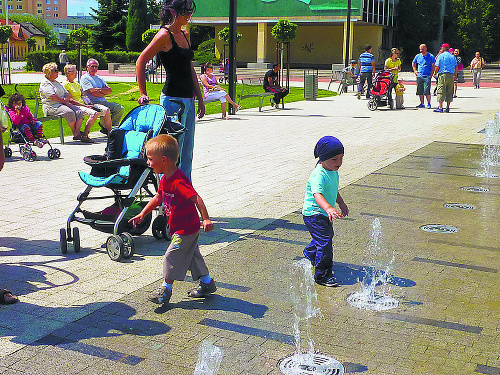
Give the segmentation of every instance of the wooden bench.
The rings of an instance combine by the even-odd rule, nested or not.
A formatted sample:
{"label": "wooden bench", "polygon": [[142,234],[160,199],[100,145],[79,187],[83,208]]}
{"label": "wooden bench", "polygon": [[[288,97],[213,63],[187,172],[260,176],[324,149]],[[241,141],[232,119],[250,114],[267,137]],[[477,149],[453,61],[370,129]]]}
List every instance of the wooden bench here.
{"label": "wooden bench", "polygon": [[36,106],[35,104],[35,109],[33,115],[39,121],[43,123],[43,122],[51,120],[57,120],[59,125],[60,131],[60,143],[64,145],[64,138],[63,125],[62,121],[63,117],[61,116],[46,116],[44,113],[44,116],[40,117],[38,116],[38,112],[41,107],[41,102],[40,93],[36,90],[34,97],[35,95]]}
{"label": "wooden bench", "polygon": [[340,82],[338,90],[337,90],[339,94],[340,95],[348,90],[349,86],[352,86],[354,90],[357,88],[358,84],[358,79],[353,79],[353,77],[349,76],[347,72],[343,72]]}
{"label": "wooden bench", "polygon": [[259,112],[263,111],[262,110],[264,98],[270,96],[274,96],[275,94],[271,92],[266,92],[264,91],[260,93],[246,94],[245,96],[245,87],[250,85],[253,86],[258,86],[262,87],[263,83],[261,78],[243,78],[242,80],[241,78],[242,87],[241,92],[239,96],[238,105],[240,105],[241,100],[244,99],[254,97],[258,97],[259,99]]}
{"label": "wooden bench", "polygon": [[327,90],[329,90],[331,83],[338,82],[342,80],[343,74],[342,70],[338,70],[332,69],[331,79],[330,80]]}

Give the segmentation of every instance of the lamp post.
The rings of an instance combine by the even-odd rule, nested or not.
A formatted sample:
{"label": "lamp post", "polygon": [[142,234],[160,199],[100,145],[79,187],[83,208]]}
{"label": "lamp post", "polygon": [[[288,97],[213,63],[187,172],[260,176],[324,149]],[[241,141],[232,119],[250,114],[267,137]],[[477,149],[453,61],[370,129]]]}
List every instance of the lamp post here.
{"label": "lamp post", "polygon": [[346,68],[349,64],[350,56],[349,57],[350,47],[350,31],[351,5],[351,0],[348,0],[347,5],[347,12],[346,19],[347,17],[346,33],[346,37],[345,41],[346,45],[345,54],[345,66]]}
{"label": "lamp post", "polygon": [[[236,67],[235,63],[236,53],[237,32],[236,28],[237,24],[237,0],[230,0],[229,9],[229,95],[231,98],[235,98],[236,88]],[[234,114],[234,109],[231,105],[231,114]]]}

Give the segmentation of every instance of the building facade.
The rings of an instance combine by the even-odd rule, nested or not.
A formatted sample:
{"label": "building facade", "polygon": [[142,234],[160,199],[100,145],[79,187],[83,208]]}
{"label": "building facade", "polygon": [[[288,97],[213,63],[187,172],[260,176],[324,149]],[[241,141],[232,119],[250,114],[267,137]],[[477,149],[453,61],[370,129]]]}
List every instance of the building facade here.
{"label": "building facade", "polygon": [[19,14],[21,13],[34,15],[46,19],[56,19],[60,18],[64,19],[67,18],[67,0],[0,0],[0,8],[5,14],[5,5],[7,5],[9,14]]}
{"label": "building facade", "polygon": [[[12,61],[20,61],[24,60],[26,53],[35,50],[46,50],[46,37],[43,32],[30,23],[24,23],[18,24],[14,22],[9,22],[9,26],[11,26],[13,33],[9,40],[10,44],[10,56]],[[32,38],[37,42],[34,46],[30,48],[27,42],[28,38]],[[0,19],[0,25],[6,25],[5,19]],[[7,44],[2,46],[5,51],[8,47]]]}
{"label": "building facade", "polygon": [[[383,64],[393,46],[393,33],[398,0],[351,0],[350,19],[347,20],[347,8],[348,0],[239,0],[237,4],[237,31],[244,36],[237,44],[237,64],[241,66],[249,63],[266,64],[276,61],[276,41],[271,34],[271,29],[280,19],[285,18],[298,25],[296,38],[291,42],[291,65],[298,67],[328,67],[332,64],[342,64],[347,50],[349,58],[357,58],[367,43],[372,45],[377,64]],[[228,0],[196,0],[197,9],[192,22],[195,24],[215,26],[216,34],[223,28],[228,26],[229,4]],[[223,55],[224,43],[216,38],[216,53]],[[347,38],[348,21],[350,26],[349,38]]]}

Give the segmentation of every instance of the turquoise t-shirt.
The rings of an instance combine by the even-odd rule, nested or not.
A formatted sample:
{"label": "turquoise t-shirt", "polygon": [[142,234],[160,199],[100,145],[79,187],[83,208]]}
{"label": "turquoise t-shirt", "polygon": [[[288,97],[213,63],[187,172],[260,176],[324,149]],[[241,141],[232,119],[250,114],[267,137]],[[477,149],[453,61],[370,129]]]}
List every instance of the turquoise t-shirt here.
{"label": "turquoise t-shirt", "polygon": [[330,171],[323,168],[321,164],[318,164],[309,177],[307,184],[302,213],[305,216],[311,216],[321,214],[328,217],[328,215],[316,202],[314,198],[314,193],[321,193],[330,205],[334,207],[336,203],[338,193],[339,179],[338,171]]}

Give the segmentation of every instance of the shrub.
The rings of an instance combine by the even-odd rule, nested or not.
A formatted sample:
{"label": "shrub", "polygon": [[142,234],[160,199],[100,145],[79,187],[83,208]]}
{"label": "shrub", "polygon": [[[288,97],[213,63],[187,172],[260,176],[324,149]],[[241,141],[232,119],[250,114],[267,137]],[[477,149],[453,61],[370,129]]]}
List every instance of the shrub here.
{"label": "shrub", "polygon": [[107,51],[104,53],[108,62],[119,63],[127,63],[129,62],[129,58],[127,52],[123,51]]}
{"label": "shrub", "polygon": [[202,64],[208,62],[215,63],[219,62],[215,55],[215,39],[211,39],[201,43],[198,47],[197,51],[194,52],[194,60],[195,60]]}
{"label": "shrub", "polygon": [[140,52],[130,52],[128,53],[129,59],[129,63],[135,63],[140,55]]}

